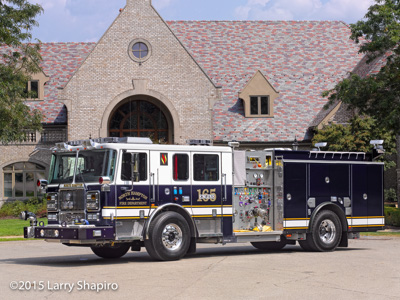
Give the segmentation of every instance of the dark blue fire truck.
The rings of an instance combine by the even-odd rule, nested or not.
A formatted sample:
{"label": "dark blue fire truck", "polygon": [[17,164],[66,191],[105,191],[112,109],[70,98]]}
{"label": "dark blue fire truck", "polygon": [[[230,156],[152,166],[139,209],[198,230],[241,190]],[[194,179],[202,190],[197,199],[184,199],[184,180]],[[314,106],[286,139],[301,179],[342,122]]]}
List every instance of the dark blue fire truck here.
{"label": "dark blue fire truck", "polygon": [[148,138],[106,138],[76,141],[58,144],[54,147],[48,181],[41,180],[37,184],[47,192],[48,226],[37,222],[35,215],[27,211],[20,214],[23,219],[31,221],[31,226],[24,228],[24,237],[56,241],[69,246],[89,246],[96,255],[105,258],[118,258],[126,254],[128,250],[139,251],[144,246],[152,258],[159,260],[176,260],[196,251],[196,243],[225,243],[249,242],[255,247],[262,250],[281,249],[286,245],[298,242],[303,249],[310,251],[332,251],[339,247],[347,247],[349,238],[358,238],[360,232],[381,230],[384,226],[383,199],[383,164],[373,160],[382,151],[377,144],[372,154],[357,152],[295,151],[288,149],[268,149],[257,151],[240,151],[235,141],[228,146],[210,146],[207,141],[192,141],[191,145],[154,145]]}

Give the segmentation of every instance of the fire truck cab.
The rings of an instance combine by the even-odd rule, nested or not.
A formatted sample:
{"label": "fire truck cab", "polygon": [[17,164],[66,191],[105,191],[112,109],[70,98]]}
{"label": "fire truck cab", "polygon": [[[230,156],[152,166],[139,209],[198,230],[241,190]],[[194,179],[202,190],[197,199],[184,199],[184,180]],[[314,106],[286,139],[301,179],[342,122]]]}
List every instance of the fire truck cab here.
{"label": "fire truck cab", "polygon": [[96,255],[105,258],[117,258],[126,254],[129,249],[138,251],[144,246],[152,258],[159,260],[176,260],[196,251],[196,243],[221,243],[250,242],[254,247],[264,250],[276,250],[298,241],[302,248],[309,251],[332,251],[339,247],[347,247],[348,238],[357,238],[360,232],[381,230],[384,225],[383,200],[383,163],[373,162],[373,155],[359,152],[294,151],[288,149],[268,149],[257,151],[244,151],[236,150],[238,143],[231,143],[227,146],[211,146],[208,140],[191,141],[191,145],[154,145],[149,138],[135,138],[129,137],[84,140],[58,144],[54,147],[48,181],[39,181],[37,185],[47,191],[48,225],[38,224],[35,215],[24,211],[20,217],[31,220],[31,226],[24,228],[24,237],[58,242],[70,246],[89,246]]}

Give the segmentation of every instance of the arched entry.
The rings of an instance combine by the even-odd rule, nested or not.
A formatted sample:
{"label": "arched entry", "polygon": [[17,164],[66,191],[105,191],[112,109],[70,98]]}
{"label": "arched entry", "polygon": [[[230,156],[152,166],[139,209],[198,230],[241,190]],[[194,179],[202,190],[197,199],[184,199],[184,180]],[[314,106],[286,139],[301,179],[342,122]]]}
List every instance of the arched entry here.
{"label": "arched entry", "polygon": [[170,115],[166,108],[158,105],[153,101],[140,99],[130,98],[117,107],[112,114],[109,123],[109,137],[150,137],[154,143],[172,143],[172,124]]}

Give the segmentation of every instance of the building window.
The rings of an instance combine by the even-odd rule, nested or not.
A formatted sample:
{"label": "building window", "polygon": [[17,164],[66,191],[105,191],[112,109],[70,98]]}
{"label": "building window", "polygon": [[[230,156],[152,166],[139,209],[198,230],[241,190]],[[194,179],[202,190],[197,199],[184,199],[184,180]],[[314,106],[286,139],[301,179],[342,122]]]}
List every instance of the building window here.
{"label": "building window", "polygon": [[109,130],[109,135],[112,137],[149,137],[155,143],[169,143],[169,138],[168,123],[165,115],[160,108],[153,104],[146,101],[133,100],[124,104],[117,109],[111,118]]}
{"label": "building window", "polygon": [[252,116],[269,116],[270,114],[270,106],[269,97],[267,96],[251,96],[250,99],[250,112]]}
{"label": "building window", "polygon": [[128,54],[132,60],[133,60],[140,63],[146,62],[145,61],[150,58],[152,51],[152,50],[151,46],[149,42],[143,39],[136,39],[132,41],[131,42],[128,47]]}
{"label": "building window", "polygon": [[24,92],[27,99],[37,100],[39,97],[39,81],[37,80],[32,80],[27,82],[26,87]]}
{"label": "building window", "polygon": [[9,165],[3,168],[3,176],[4,180],[3,184],[4,188],[4,198],[27,198],[36,197],[40,195],[36,187],[36,183],[38,179],[45,179],[45,168],[37,164],[26,162],[22,162]]}
{"label": "building window", "polygon": [[148,54],[148,48],[146,44],[141,42],[137,42],[139,43],[134,44],[132,48],[132,50],[133,54],[136,58],[141,59],[145,58]]}
{"label": "building window", "polygon": [[193,159],[194,181],[219,181],[219,155],[199,154],[193,154]]}
{"label": "building window", "polygon": [[189,179],[189,158],[187,154],[175,154],[173,157],[173,179],[176,181],[184,181]]}
{"label": "building window", "polygon": [[44,100],[44,88],[46,84],[50,79],[49,77],[45,75],[42,71],[38,72],[40,73],[30,74],[31,79],[27,82],[25,92],[25,96],[27,100],[37,100],[41,101]]}

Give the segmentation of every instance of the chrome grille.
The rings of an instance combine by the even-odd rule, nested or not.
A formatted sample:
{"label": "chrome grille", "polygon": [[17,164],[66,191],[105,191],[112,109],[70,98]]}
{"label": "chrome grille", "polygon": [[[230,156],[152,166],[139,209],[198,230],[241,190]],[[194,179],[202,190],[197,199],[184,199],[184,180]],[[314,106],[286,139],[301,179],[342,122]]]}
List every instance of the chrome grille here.
{"label": "chrome grille", "polygon": [[82,189],[77,189],[73,190],[61,190],[59,199],[60,203],[60,210],[63,211],[84,211],[85,207],[85,191]]}

